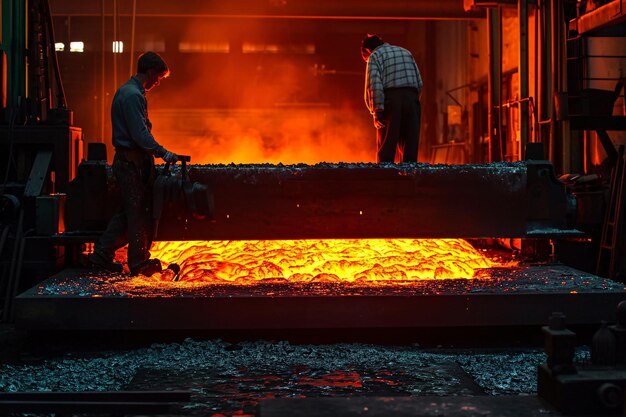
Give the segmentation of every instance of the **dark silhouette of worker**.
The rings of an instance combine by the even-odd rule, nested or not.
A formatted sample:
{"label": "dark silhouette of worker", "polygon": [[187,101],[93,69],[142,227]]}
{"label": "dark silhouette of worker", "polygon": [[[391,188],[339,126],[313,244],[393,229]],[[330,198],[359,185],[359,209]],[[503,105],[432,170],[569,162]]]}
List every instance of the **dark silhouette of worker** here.
{"label": "dark silhouette of worker", "polygon": [[423,83],[419,69],[411,53],[404,48],[386,43],[378,35],[368,35],[363,39],[361,49],[362,58],[367,62],[365,85],[365,101],[368,108],[373,117],[374,124],[377,130],[377,162],[394,162],[397,151],[402,162],[417,162],[418,149],[420,132],[421,110],[420,99]]}
{"label": "dark silhouette of worker", "polygon": [[122,264],[113,261],[115,251],[128,243],[128,264],[131,275],[143,275],[150,276],[162,270],[159,259],[150,259],[150,249],[152,242],[152,188],[155,176],[155,156],[174,164],[178,159],[177,155],[167,150],[157,142],[151,133],[151,123],[148,117],[146,92],[159,85],[161,80],[169,75],[170,71],[164,60],[155,52],[146,52],[139,57],[137,64],[137,73],[118,89],[113,99],[111,110],[112,137],[115,153],[112,169],[120,189],[122,204],[121,210],[112,217],[106,230],[95,245],[94,250],[88,257],[90,264],[115,272],[122,272]]}

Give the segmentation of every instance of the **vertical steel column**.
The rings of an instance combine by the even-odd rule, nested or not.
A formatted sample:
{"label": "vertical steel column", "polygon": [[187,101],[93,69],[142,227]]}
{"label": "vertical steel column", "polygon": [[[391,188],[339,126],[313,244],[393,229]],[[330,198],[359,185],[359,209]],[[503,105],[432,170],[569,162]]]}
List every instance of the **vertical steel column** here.
{"label": "vertical steel column", "polygon": [[518,0],[519,38],[519,66],[518,70],[519,80],[519,114],[520,134],[519,153],[521,161],[525,159],[526,148],[529,138],[529,105],[528,101],[529,91],[529,83],[528,79],[529,71],[529,56],[528,33],[528,0]]}
{"label": "vertical steel column", "polygon": [[547,152],[546,155],[548,159],[552,160],[554,147],[553,138],[549,129],[549,124],[554,116],[552,111],[553,91],[551,72],[552,45],[551,40],[552,35],[551,28],[551,15],[550,0],[540,0],[538,11],[539,25],[539,47],[541,51],[539,58],[539,74],[538,109],[539,127],[541,130],[541,136],[544,143],[544,148]]}
{"label": "vertical steel column", "polygon": [[501,16],[499,8],[489,8],[487,12],[488,36],[488,58],[489,62],[488,81],[488,106],[489,112],[488,116],[489,120],[488,124],[489,128],[489,162],[502,161],[502,154],[501,131],[500,127],[501,119],[500,115],[501,111],[501,58]]}
{"label": "vertical steel column", "polygon": [[[27,66],[26,57],[26,35],[27,31],[26,16],[26,0],[2,0],[2,42],[0,46],[6,60],[6,105],[8,109],[17,108],[19,104],[19,100],[25,98],[26,94],[26,70]],[[5,118],[8,123],[9,112],[7,112]]]}
{"label": "vertical steel column", "polygon": [[[118,20],[118,0],[113,0],[113,13],[112,17],[113,21],[113,40],[111,44],[118,41],[118,26],[117,28]],[[113,87],[111,91],[116,91],[118,87],[117,75],[118,69],[117,65],[118,59],[118,54],[112,49],[113,73]]]}
{"label": "vertical steel column", "polygon": [[[439,111],[435,86],[435,81],[438,76],[438,69],[437,56],[435,48],[426,47],[424,50],[424,56],[423,61],[418,63],[420,66],[420,71],[425,82],[425,86],[421,104],[422,109],[421,120],[421,129],[419,155],[424,156],[428,160],[432,147],[438,143],[440,128],[437,122],[437,115]],[[427,20],[424,24],[425,30],[424,37],[425,41],[425,45],[437,45],[437,22],[433,20]]]}
{"label": "vertical steel column", "polygon": [[100,112],[100,122],[101,126],[99,143],[105,143],[105,137],[104,139],[105,131],[105,76],[106,72],[105,67],[105,41],[106,37],[105,28],[105,0],[101,0],[101,77]]}
{"label": "vertical steel column", "polygon": [[[552,83],[552,98],[558,92],[562,92],[562,47],[563,43],[562,28],[562,14],[561,10],[562,6],[560,0],[550,0],[551,10],[551,23]],[[556,121],[554,106],[554,101],[552,105],[551,141],[552,139],[551,157],[556,173],[564,173],[564,168],[562,123]]]}
{"label": "vertical steel column", "polygon": [[6,73],[7,57],[5,40],[7,39],[5,31],[9,26],[5,19],[7,19],[7,14],[5,9],[8,8],[9,0],[0,0],[0,72],[0,111],[1,111],[0,115],[4,119],[6,112],[3,111],[7,104],[6,102],[7,98],[7,86]]}

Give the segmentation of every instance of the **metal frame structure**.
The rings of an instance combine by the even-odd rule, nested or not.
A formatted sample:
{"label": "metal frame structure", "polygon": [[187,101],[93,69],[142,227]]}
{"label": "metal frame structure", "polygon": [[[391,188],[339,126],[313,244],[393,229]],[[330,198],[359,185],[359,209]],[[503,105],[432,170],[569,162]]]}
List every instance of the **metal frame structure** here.
{"label": "metal frame structure", "polygon": [[[561,265],[524,267],[507,272],[499,271],[500,277],[486,280],[467,280],[427,281],[412,285],[387,285],[379,287],[357,287],[353,285],[297,284],[262,284],[254,286],[226,285],[187,288],[176,286],[149,289],[150,294],[142,296],[142,291],[120,293],[111,283],[121,278],[93,274],[81,269],[66,270],[22,294],[16,298],[16,325],[25,329],[88,330],[218,330],[355,329],[396,329],[515,326],[541,326],[555,310],[567,315],[568,325],[591,325],[603,320],[614,321],[616,305],[626,297],[623,286]],[[563,286],[564,276],[573,287]]]}

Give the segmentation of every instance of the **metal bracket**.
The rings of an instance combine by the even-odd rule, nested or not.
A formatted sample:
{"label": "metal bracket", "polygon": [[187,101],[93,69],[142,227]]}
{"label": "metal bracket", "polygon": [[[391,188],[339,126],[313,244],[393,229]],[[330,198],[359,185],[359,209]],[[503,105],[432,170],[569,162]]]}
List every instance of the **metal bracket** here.
{"label": "metal bracket", "polygon": [[24,193],[24,197],[36,197],[41,195],[43,188],[52,159],[52,151],[47,150],[45,151],[39,151],[37,154],[28,179]]}

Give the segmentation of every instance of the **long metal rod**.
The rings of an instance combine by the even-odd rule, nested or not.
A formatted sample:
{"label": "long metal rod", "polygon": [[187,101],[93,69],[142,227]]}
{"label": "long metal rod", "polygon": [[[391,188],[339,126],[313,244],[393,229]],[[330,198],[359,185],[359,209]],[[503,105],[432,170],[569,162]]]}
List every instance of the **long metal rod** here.
{"label": "long metal rod", "polygon": [[[538,95],[539,99],[538,101],[539,109],[538,116],[540,124],[550,122],[551,114],[552,85],[551,74],[551,53],[552,49],[551,38],[551,21],[550,4],[549,0],[541,0],[539,12],[540,26],[540,34],[539,44],[541,49],[540,60],[540,73],[538,74],[540,81]],[[548,155],[550,155],[551,141],[548,137]]]}
{"label": "long metal rod", "polygon": [[501,82],[499,69],[501,60],[499,43],[500,43],[499,30],[499,9],[494,8],[487,11],[488,37],[488,58],[489,62],[488,83],[488,107],[489,111],[488,115],[489,119],[488,125],[489,133],[489,162],[499,160],[500,150],[498,121],[498,117],[500,110],[500,87]]}
{"label": "long metal rod", "polygon": [[133,0],[133,11],[132,15],[131,34],[131,38],[129,58],[129,77],[133,75],[134,54],[135,42],[136,19],[137,0]]}
{"label": "long metal rod", "polygon": [[503,25],[502,6],[498,6],[498,11],[498,52],[499,55],[497,71],[499,80],[498,85],[498,119],[497,121],[498,125],[499,155],[499,160],[504,162],[505,156],[505,147],[503,127],[503,111],[500,104],[503,96],[503,87],[502,83],[503,75],[502,63],[503,47]]}
{"label": "long metal rod", "polygon": [[105,128],[105,36],[105,0],[101,0],[101,83],[100,106],[100,123],[101,127],[100,132],[100,137],[99,141],[104,144]]}
{"label": "long metal rod", "polygon": [[[180,13],[167,14],[151,13],[142,13],[140,17],[153,18],[199,18],[242,19],[287,19],[291,20],[298,19],[331,20],[398,20],[405,21],[428,20],[426,21],[441,20],[445,21],[454,20],[472,20],[485,17],[481,15],[457,15],[449,17],[425,16],[373,16],[351,15],[342,16],[320,15],[273,15],[251,14],[240,15],[234,14],[202,14]],[[90,17],[96,16],[92,13],[56,13],[55,16]],[[130,13],[120,13],[119,16],[130,17]]]}
{"label": "long metal rod", "polygon": [[[534,49],[533,53],[534,59],[534,90],[532,96],[538,98],[539,96],[539,84],[540,80],[539,73],[540,57],[539,50],[540,46],[539,42],[540,32],[540,11],[538,6],[533,10],[535,11],[534,28]],[[541,142],[541,132],[538,123],[539,118],[538,115],[537,105],[530,109],[531,113],[531,118],[534,114],[534,122],[536,126],[535,137],[537,142]]]}
{"label": "long metal rod", "polygon": [[519,155],[521,160],[525,160],[526,145],[529,140],[529,109],[528,102],[524,99],[528,98],[529,92],[529,84],[528,77],[529,73],[528,30],[528,0],[519,0],[518,5],[519,31],[519,39],[520,43],[519,48],[519,98],[520,102],[519,113],[520,136],[519,147]]}
{"label": "long metal rod", "polygon": [[[113,42],[118,42],[118,0],[113,0]],[[112,54],[113,62],[113,86],[112,91],[115,91],[117,88],[117,67],[118,55],[114,49]]]}
{"label": "long metal rod", "polygon": [[[557,92],[560,92],[560,67],[559,63],[560,51],[560,14],[559,12],[560,4],[559,0],[551,0],[550,6],[551,60],[551,72],[552,76],[550,85],[551,89],[551,96],[554,97]],[[551,127],[550,152],[549,159],[553,162],[556,172],[562,172],[563,168],[563,162],[561,153],[562,145],[560,139],[560,124],[556,121],[554,103],[552,103],[551,110]]]}

